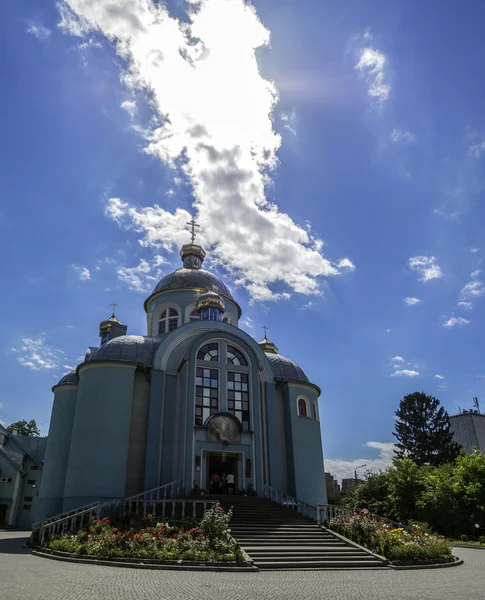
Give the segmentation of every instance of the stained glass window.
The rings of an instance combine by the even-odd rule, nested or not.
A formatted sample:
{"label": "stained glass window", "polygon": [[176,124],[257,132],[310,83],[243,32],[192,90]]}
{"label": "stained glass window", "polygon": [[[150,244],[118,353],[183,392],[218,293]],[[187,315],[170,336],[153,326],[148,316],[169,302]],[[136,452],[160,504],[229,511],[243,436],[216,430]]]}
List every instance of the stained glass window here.
{"label": "stained glass window", "polygon": [[236,372],[228,371],[227,376],[227,391],[228,411],[239,419],[244,430],[249,430],[249,374]]}
{"label": "stained glass window", "polygon": [[173,308],[169,308],[162,311],[159,322],[159,333],[170,332],[177,329],[179,321],[179,314],[177,310]]}
{"label": "stained glass window", "polygon": [[219,358],[218,345],[217,343],[211,343],[205,345],[200,348],[197,354],[197,359],[205,361],[218,362]]}
{"label": "stained glass window", "polygon": [[247,362],[243,354],[239,350],[229,345],[227,347],[227,364],[230,364],[242,366],[247,366]]}
{"label": "stained glass window", "polygon": [[210,416],[217,414],[219,410],[219,370],[197,367],[196,372],[196,391],[195,414],[195,425],[202,426]]}

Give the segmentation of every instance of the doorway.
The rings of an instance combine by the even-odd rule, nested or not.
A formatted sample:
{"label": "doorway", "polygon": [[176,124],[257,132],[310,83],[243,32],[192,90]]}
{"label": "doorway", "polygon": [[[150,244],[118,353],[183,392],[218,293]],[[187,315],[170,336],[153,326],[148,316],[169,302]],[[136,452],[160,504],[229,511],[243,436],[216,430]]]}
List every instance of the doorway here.
{"label": "doorway", "polygon": [[210,493],[219,494],[228,492],[218,481],[214,481],[214,475],[217,474],[221,482],[223,474],[227,475],[230,474],[234,475],[234,494],[238,489],[238,455],[234,454],[219,452],[211,452],[207,454],[206,485]]}
{"label": "doorway", "polygon": [[0,528],[5,528],[7,524],[6,522],[6,518],[7,512],[9,505],[5,504],[0,504]]}

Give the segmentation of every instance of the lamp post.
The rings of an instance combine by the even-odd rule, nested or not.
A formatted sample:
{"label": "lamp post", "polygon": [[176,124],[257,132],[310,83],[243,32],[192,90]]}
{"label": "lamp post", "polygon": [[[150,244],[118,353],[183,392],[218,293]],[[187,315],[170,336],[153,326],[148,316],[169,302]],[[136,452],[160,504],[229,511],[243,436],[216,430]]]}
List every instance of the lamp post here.
{"label": "lamp post", "polygon": [[363,468],[367,466],[368,465],[364,464],[356,468],[354,472],[355,478],[355,484],[357,484],[357,470]]}

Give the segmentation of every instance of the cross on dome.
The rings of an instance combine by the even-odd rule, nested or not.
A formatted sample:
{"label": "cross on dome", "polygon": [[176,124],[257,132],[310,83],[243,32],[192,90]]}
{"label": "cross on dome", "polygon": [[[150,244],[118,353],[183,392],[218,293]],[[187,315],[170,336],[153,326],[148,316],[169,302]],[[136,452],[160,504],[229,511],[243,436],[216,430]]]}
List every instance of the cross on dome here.
{"label": "cross on dome", "polygon": [[186,224],[191,226],[191,242],[194,243],[196,235],[195,231],[195,227],[200,227],[200,225],[196,223],[194,218],[193,217],[191,221],[186,223]]}
{"label": "cross on dome", "polygon": [[115,314],[115,311],[116,307],[120,306],[116,303],[114,302],[109,305],[113,307],[113,311],[112,315],[114,318]]}
{"label": "cross on dome", "polygon": [[264,338],[267,339],[267,330],[269,329],[266,325],[262,327],[264,331]]}

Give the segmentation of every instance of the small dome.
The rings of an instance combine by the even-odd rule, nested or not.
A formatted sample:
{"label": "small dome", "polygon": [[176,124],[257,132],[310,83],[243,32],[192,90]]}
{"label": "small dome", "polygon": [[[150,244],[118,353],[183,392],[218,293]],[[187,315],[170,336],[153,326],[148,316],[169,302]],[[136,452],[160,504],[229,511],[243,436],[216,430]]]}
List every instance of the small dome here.
{"label": "small dome", "polygon": [[101,346],[88,358],[87,362],[90,363],[94,361],[114,361],[129,362],[149,366],[153,365],[153,358],[161,340],[153,337],[138,336],[132,335],[125,335],[114,338]]}
{"label": "small dome", "polygon": [[274,378],[286,381],[296,381],[309,382],[309,380],[300,366],[290,359],[280,354],[270,353],[266,353],[266,356],[270,363]]}
{"label": "small dome", "polygon": [[124,326],[115,316],[113,313],[110,318],[103,320],[100,324],[100,329],[107,326],[111,326],[114,324],[122,326]]}
{"label": "small dome", "polygon": [[199,309],[208,307],[213,308],[218,308],[223,312],[225,309],[225,303],[221,296],[215,292],[210,291],[203,294],[199,297],[197,304],[197,308]]}
{"label": "small dome", "polygon": [[149,298],[161,292],[178,289],[196,289],[215,292],[220,294],[234,302],[231,292],[219,277],[203,269],[190,269],[182,267],[162,278],[156,286]]}
{"label": "small dome", "polygon": [[76,373],[75,369],[64,375],[54,387],[58,386],[67,385],[78,385],[79,381],[78,377]]}

